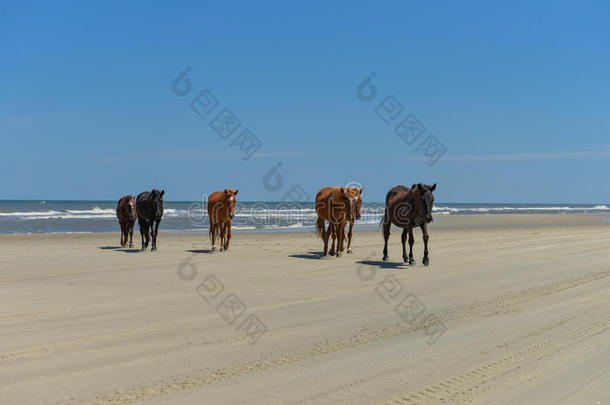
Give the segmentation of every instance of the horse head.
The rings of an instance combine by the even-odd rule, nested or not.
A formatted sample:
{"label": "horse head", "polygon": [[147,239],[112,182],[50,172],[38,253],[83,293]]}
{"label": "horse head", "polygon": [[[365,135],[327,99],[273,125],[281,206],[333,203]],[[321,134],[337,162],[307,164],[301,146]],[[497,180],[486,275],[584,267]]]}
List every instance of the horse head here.
{"label": "horse head", "polygon": [[341,191],[344,198],[345,209],[347,216],[348,222],[353,222],[361,218],[361,212],[362,198],[363,188],[359,189],[356,187],[343,188],[342,186]]}
{"label": "horse head", "polygon": [[423,211],[426,224],[427,223],[433,222],[432,211],[433,211],[434,197],[433,193],[436,188],[436,182],[434,185],[430,186],[421,183],[413,187],[418,191],[423,208]]}
{"label": "horse head", "polygon": [[136,203],[135,197],[131,196],[129,198],[128,205],[129,219],[134,222],[137,218]]}
{"label": "horse head", "polygon": [[153,189],[149,197],[152,203],[153,214],[155,218],[160,219],[163,214],[163,197],[165,192],[164,190],[160,191],[156,189]]}
{"label": "horse head", "polygon": [[231,189],[225,189],[224,191],[223,208],[226,210],[229,220],[232,220],[234,218],[235,214],[236,194],[237,196],[239,189],[235,190]]}

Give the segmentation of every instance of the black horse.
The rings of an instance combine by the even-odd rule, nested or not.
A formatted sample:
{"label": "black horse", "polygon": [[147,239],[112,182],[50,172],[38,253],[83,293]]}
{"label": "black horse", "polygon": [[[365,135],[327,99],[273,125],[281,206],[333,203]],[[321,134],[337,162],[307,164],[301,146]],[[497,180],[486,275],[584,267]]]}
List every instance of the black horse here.
{"label": "black horse", "polygon": [[152,235],[152,244],[151,251],[157,250],[156,245],[156,239],[158,232],[159,225],[161,221],[163,213],[163,201],[164,191],[154,189],[150,192],[142,192],[137,196],[136,207],[141,236],[142,236],[142,250],[146,250]]}
{"label": "black horse", "polygon": [[[383,261],[388,261],[388,241],[392,224],[403,229],[401,237],[403,252],[403,260],[411,265],[415,264],[413,257],[413,246],[414,242],[413,227],[421,227],[423,235],[424,247],[424,255],[423,262],[424,266],[429,266],[428,245],[429,236],[427,229],[427,224],[433,221],[432,213],[433,209],[434,199],[433,193],[436,188],[436,183],[432,186],[420,184],[415,184],[410,188],[403,186],[397,186],[393,188],[387,193],[386,200],[385,214],[382,220],[384,240]],[[407,234],[409,238],[409,254],[407,257],[406,248]]]}

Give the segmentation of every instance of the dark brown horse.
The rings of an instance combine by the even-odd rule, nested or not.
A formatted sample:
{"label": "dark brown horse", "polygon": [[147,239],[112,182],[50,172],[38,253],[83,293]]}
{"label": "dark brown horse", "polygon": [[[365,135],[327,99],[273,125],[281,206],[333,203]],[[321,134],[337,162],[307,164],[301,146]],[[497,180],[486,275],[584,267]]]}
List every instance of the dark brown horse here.
{"label": "dark brown horse", "polygon": [[[360,219],[363,189],[352,187],[348,188],[340,187],[326,187],[319,190],[316,196],[316,211],[318,216],[315,230],[316,234],[322,238],[324,242],[324,248],[323,257],[328,253],[339,257],[344,249],[345,229],[347,223],[350,223],[348,239],[347,253],[351,253],[351,247],[352,231],[355,220]],[[332,238],[332,245],[329,253],[328,251],[328,243],[330,235]],[[325,226],[325,221],[329,221],[328,230]],[[337,241],[336,252],[334,246]]]}
{"label": "dark brown horse", "polygon": [[159,225],[163,215],[163,201],[164,191],[154,189],[150,192],[143,192],[138,195],[136,201],[136,208],[138,217],[138,221],[142,238],[142,250],[146,250],[151,239],[152,239],[151,251],[156,251],[157,247],[156,243],[157,239]]}
{"label": "dark brown horse", "polygon": [[133,249],[133,233],[135,222],[137,218],[135,197],[129,195],[121,198],[118,203],[116,213],[121,229],[121,246],[126,247],[129,238],[129,247]]}
{"label": "dark brown horse", "polygon": [[[429,186],[421,184],[412,185],[410,189],[404,186],[397,186],[393,188],[387,193],[384,217],[382,221],[384,240],[383,261],[388,261],[388,239],[390,235],[390,229],[392,225],[403,228],[401,239],[403,251],[403,260],[411,265],[415,264],[413,257],[413,246],[414,242],[413,227],[421,227],[423,235],[424,247],[424,254],[423,263],[425,267],[429,265],[428,247],[429,235],[427,229],[427,224],[433,221],[432,214],[434,199],[433,193],[436,188],[436,184]],[[409,254],[407,257],[406,248],[407,233],[409,237]]]}
{"label": "dark brown horse", "polygon": [[228,250],[231,237],[231,232],[232,220],[235,215],[236,196],[240,190],[226,189],[223,191],[212,193],[208,199],[208,213],[210,224],[209,233],[212,243],[212,251],[216,251],[216,237],[220,238],[220,251]]}

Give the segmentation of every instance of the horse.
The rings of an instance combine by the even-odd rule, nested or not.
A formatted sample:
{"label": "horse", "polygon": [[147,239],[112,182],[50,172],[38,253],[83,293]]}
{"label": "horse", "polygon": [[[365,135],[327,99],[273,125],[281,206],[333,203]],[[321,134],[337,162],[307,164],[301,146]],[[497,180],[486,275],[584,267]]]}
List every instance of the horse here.
{"label": "horse", "polygon": [[[340,257],[341,253],[344,249],[345,228],[348,221],[350,224],[348,238],[347,254],[352,253],[351,248],[352,231],[355,220],[361,219],[361,209],[363,188],[349,187],[351,188],[339,187],[326,187],[319,190],[316,196],[316,210],[318,217],[316,223],[315,233],[324,240],[324,248],[323,257],[328,254]],[[333,242],[329,253],[328,251],[328,241],[331,234]],[[328,229],[325,229],[325,221],[329,222]],[[337,240],[337,248],[335,253],[335,243]]]}
{"label": "horse", "polygon": [[129,248],[133,248],[133,233],[135,222],[137,218],[135,197],[129,195],[121,198],[118,202],[116,213],[121,229],[121,246],[126,247],[129,238]]}
{"label": "horse", "polygon": [[[403,261],[412,265],[416,263],[413,257],[413,246],[414,242],[413,227],[421,227],[423,235],[424,247],[424,251],[423,266],[429,266],[429,254],[428,247],[429,235],[427,229],[427,224],[433,221],[432,213],[434,200],[433,192],[436,190],[436,184],[430,186],[421,184],[415,184],[410,188],[400,185],[393,188],[386,194],[386,205],[383,219],[382,220],[384,240],[383,261],[388,261],[388,241],[390,234],[390,229],[392,225],[403,228],[401,239],[403,251]],[[409,237],[409,255],[406,254],[406,247],[407,233]]]}
{"label": "horse", "polygon": [[240,190],[226,189],[222,191],[213,192],[209,197],[207,206],[210,225],[209,234],[212,244],[212,251],[216,251],[216,237],[220,237],[220,252],[228,250],[231,237],[231,231],[232,221],[235,215],[236,196]]}
{"label": "horse", "polygon": [[136,207],[141,236],[142,236],[142,250],[145,251],[148,246],[149,242],[152,236],[152,242],[151,251],[157,251],[156,241],[159,227],[163,214],[163,198],[165,191],[161,191],[154,189],[150,192],[142,192],[137,196]]}

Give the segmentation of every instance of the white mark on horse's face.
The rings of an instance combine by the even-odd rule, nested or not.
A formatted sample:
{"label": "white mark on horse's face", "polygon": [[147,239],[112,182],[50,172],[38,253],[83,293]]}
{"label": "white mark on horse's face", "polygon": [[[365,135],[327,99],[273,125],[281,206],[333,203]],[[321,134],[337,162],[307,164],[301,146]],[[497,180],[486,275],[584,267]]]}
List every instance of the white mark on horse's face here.
{"label": "white mark on horse's face", "polygon": [[235,202],[235,197],[231,196],[228,198],[229,203],[230,202]]}

